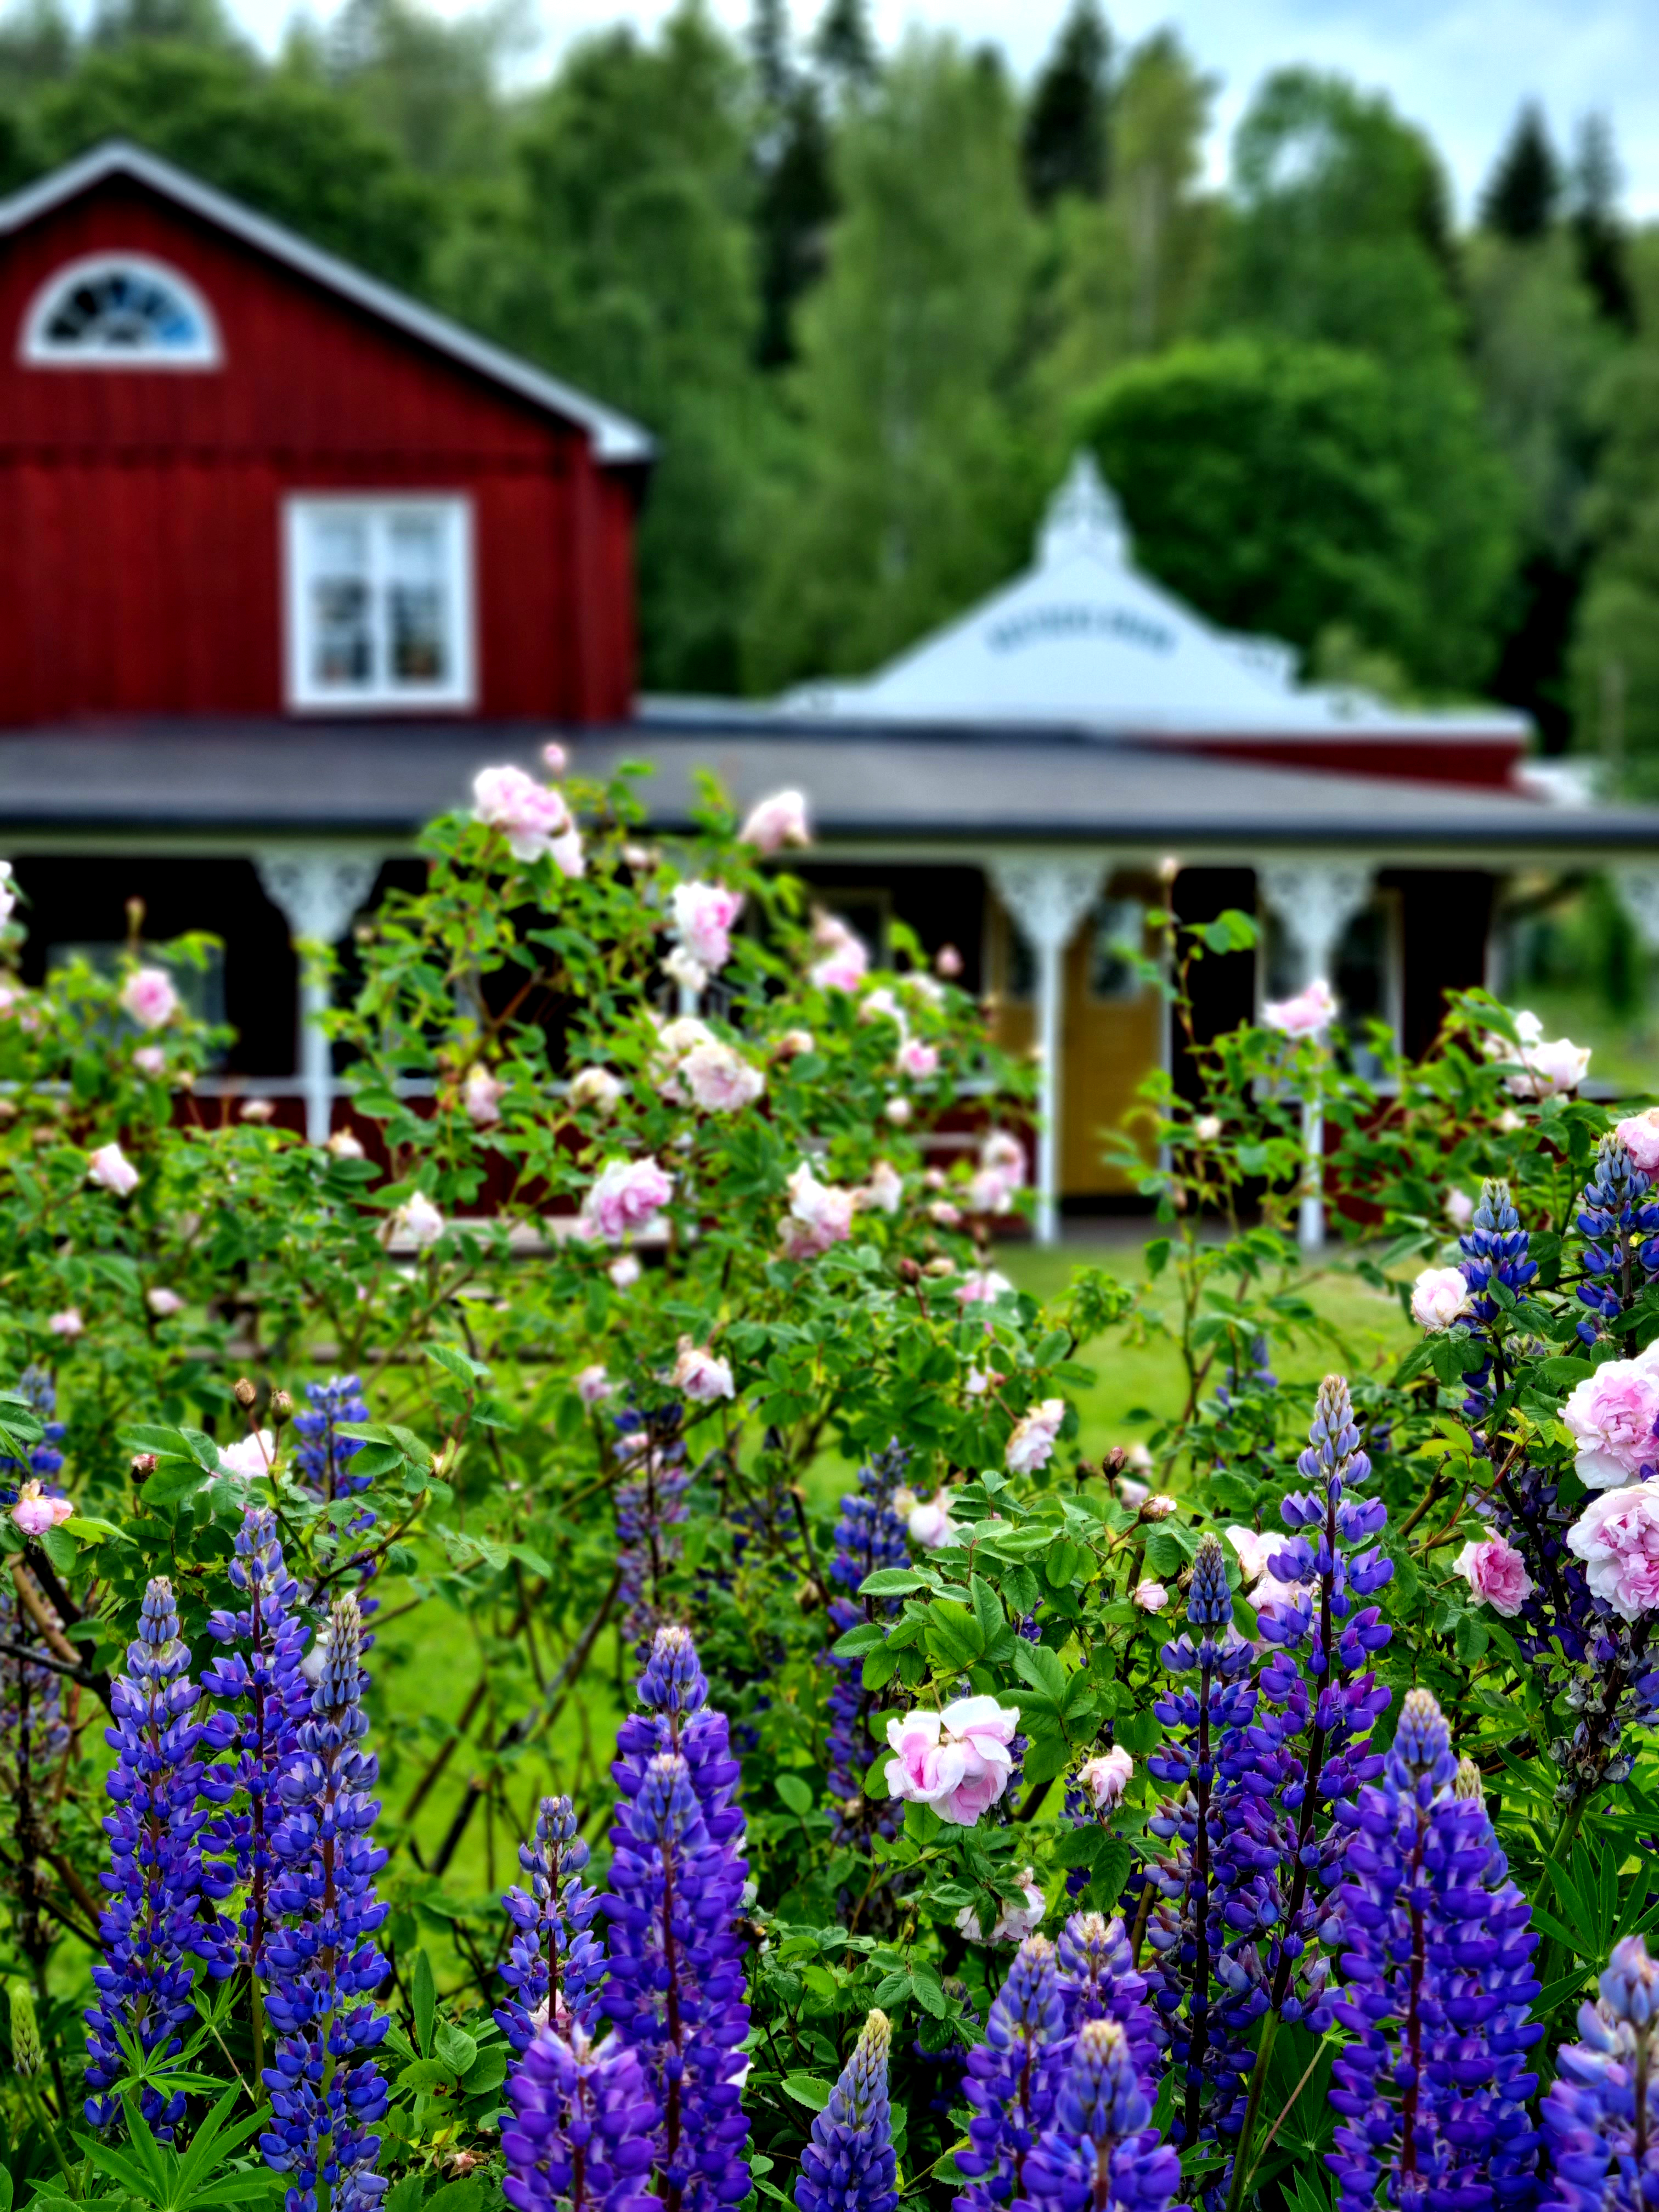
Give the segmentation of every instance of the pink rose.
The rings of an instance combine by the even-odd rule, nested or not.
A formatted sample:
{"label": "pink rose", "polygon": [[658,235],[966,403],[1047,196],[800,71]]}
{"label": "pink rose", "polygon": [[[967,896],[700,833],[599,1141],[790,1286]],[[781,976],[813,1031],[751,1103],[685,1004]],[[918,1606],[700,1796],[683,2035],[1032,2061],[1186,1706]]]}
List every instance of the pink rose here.
{"label": "pink rose", "polygon": [[678,885],[671,895],[672,915],[682,945],[691,958],[710,972],[718,972],[730,959],[729,930],[744,906],[743,895],[713,883],[694,882]]}
{"label": "pink rose", "polygon": [[759,800],[750,810],[738,834],[738,842],[753,846],[762,855],[770,855],[787,846],[806,847],[811,842],[805,797],[800,791],[787,787]]}
{"label": "pink rose", "polygon": [[1522,1553],[1500,1537],[1466,1543],[1455,1562],[1455,1570],[1467,1580],[1475,1603],[1489,1603],[1498,1615],[1511,1619],[1520,1613],[1534,1586]]}
{"label": "pink rose", "polygon": [[1444,1212],[1455,1227],[1461,1231],[1468,1230],[1475,1211],[1475,1201],[1466,1191],[1453,1188],[1445,1192],[1443,1201]]}
{"label": "pink rose", "polygon": [[146,1045],[136,1048],[132,1055],[134,1066],[142,1074],[152,1080],[161,1080],[167,1073],[167,1057],[164,1048],[157,1045]]}
{"label": "pink rose", "polygon": [[179,1312],[184,1306],[184,1299],[174,1291],[163,1285],[150,1289],[146,1294],[146,1303],[150,1311],[158,1317],[169,1317]]}
{"label": "pink rose", "polygon": [[869,951],[861,939],[839,918],[827,914],[818,916],[813,936],[822,956],[809,969],[809,980],[816,988],[851,993],[857,990],[869,968]]}
{"label": "pink rose", "polygon": [[1537,1100],[1576,1090],[1585,1076],[1591,1056],[1591,1048],[1574,1046],[1570,1040],[1565,1038],[1522,1045],[1516,1055],[1522,1062],[1522,1071],[1506,1079],[1511,1094],[1523,1099]]}
{"label": "pink rose", "polygon": [[638,1282],[642,1272],[641,1262],[635,1255],[627,1252],[611,1263],[606,1272],[613,1286],[618,1290],[627,1290]]}
{"label": "pink rose", "polygon": [[957,1303],[963,1307],[976,1304],[994,1304],[998,1298],[1012,1291],[1014,1287],[1011,1281],[997,1271],[987,1268],[968,1272],[957,1288],[955,1295]]}
{"label": "pink rose", "polygon": [[1011,1189],[1017,1190],[1023,1187],[1026,1178],[1026,1162],[1024,1148],[1020,1139],[1006,1130],[994,1130],[987,1134],[980,1148],[979,1163],[981,1170],[999,1176]]}
{"label": "pink rose", "polygon": [[910,1099],[902,1096],[893,1096],[885,1102],[884,1112],[887,1120],[895,1126],[902,1127],[908,1124],[913,1117],[913,1107]]}
{"label": "pink rose", "polygon": [[419,1251],[427,1249],[444,1233],[446,1224],[439,1209],[422,1193],[416,1192],[404,1203],[397,1208],[391,1218],[390,1232],[392,1237],[407,1238]]}
{"label": "pink rose", "polygon": [[635,1160],[613,1159],[607,1163],[586,1194],[581,1211],[590,1232],[611,1243],[619,1243],[624,1235],[647,1228],[672,1196],[675,1180],[663,1170],[653,1157]]}
{"label": "pink rose", "polygon": [[954,944],[946,943],[941,945],[934,957],[934,968],[939,975],[947,979],[954,979],[961,975],[963,964],[962,956]]}
{"label": "pink rose", "polygon": [[550,740],[542,746],[542,760],[550,775],[556,776],[565,774],[568,763],[566,747],[557,740]]}
{"label": "pink rose", "polygon": [[1577,1446],[1576,1470],[1586,1488],[1606,1489],[1621,1486],[1659,1457],[1655,1441],[1659,1422],[1659,1368],[1651,1352],[1632,1359],[1610,1361],[1574,1388],[1562,1407],[1562,1419],[1573,1434]]}
{"label": "pink rose", "polygon": [[690,1337],[682,1337],[678,1342],[677,1360],[670,1379],[672,1386],[681,1390],[694,1404],[708,1405],[721,1398],[731,1400],[734,1395],[732,1373],[728,1362],[693,1344]]}
{"label": "pink rose", "polygon": [[49,1332],[64,1339],[72,1340],[84,1332],[85,1325],[82,1316],[77,1308],[71,1307],[50,1315],[46,1325]]}
{"label": "pink rose", "polygon": [[261,1125],[270,1123],[274,1118],[276,1109],[273,1102],[266,1098],[255,1097],[247,1100],[242,1103],[240,1109],[240,1118],[246,1121]]}
{"label": "pink rose", "polygon": [[331,1133],[326,1142],[326,1149],[333,1158],[346,1160],[362,1160],[366,1156],[365,1149],[360,1141],[349,1129],[341,1129]]}
{"label": "pink rose", "polygon": [[678,1075],[695,1104],[704,1112],[735,1112],[753,1103],[765,1091],[764,1073],[750,1066],[732,1047],[713,1040],[696,1046],[679,1065]]}
{"label": "pink rose", "polygon": [[959,1226],[963,1218],[960,1208],[950,1200],[940,1199],[932,1202],[926,1209],[929,1217],[936,1224],[947,1228],[955,1228]]}
{"label": "pink rose", "polygon": [[1266,1570],[1269,1553],[1284,1548],[1284,1539],[1263,1535],[1250,1528],[1238,1525],[1229,1525],[1224,1533],[1238,1557],[1242,1579],[1246,1585],[1255,1582]]}
{"label": "pink rose", "polygon": [[560,872],[567,879],[580,880],[585,874],[585,859],[580,830],[573,822],[564,832],[551,840],[547,850]]}
{"label": "pink rose", "polygon": [[1457,1267],[1430,1268],[1424,1269],[1414,1280],[1410,1299],[1413,1318],[1425,1329],[1436,1334],[1449,1328],[1454,1321],[1470,1310],[1470,1296],[1468,1280]]}
{"label": "pink rose", "polygon": [[140,967],[127,977],[120,994],[119,1003],[131,1018],[144,1030],[157,1030],[167,1023],[179,1010],[179,1000],[167,972],[156,967]]}
{"label": "pink rose", "polygon": [[815,1041],[810,1030],[798,1027],[787,1030],[775,1041],[772,1049],[777,1058],[789,1060],[813,1052],[815,1048]]}
{"label": "pink rose", "polygon": [[1584,1562],[1590,1592],[1607,1601],[1625,1620],[1632,1621],[1659,1607],[1659,1484],[1639,1483],[1631,1486],[1603,1491],[1591,1499],[1566,1536],[1567,1547]]}
{"label": "pink rose", "polygon": [[[1028,1866],[1019,1877],[1023,1905],[1002,1903],[989,1940],[994,1942],[1021,1943],[1039,1927],[1047,1908],[1042,1890],[1036,1885],[1034,1868]],[[978,1917],[970,1906],[958,1911],[955,1923],[958,1930],[972,1943],[984,1942]]]}
{"label": "pink rose", "polygon": [[1155,1493],[1146,1500],[1140,1509],[1140,1517],[1158,1522],[1178,1512],[1178,1501],[1173,1495],[1167,1493]]}
{"label": "pink rose", "polygon": [[504,1082],[492,1075],[484,1065],[475,1063],[470,1069],[463,1086],[461,1102],[466,1115],[475,1127],[483,1127],[493,1125],[500,1121],[500,1101],[507,1087]]}
{"label": "pink rose", "polygon": [[1635,1167],[1650,1176],[1659,1173],[1659,1105],[1645,1109],[1639,1115],[1622,1120],[1617,1123],[1613,1134],[1625,1146]]}
{"label": "pink rose", "polygon": [[717,1042],[712,1030],[696,1015],[681,1015],[660,1025],[658,1035],[659,1048],[651,1060],[650,1076],[660,1096],[678,1105],[686,1103],[686,1095],[679,1080],[680,1066],[689,1054],[701,1045]]}
{"label": "pink rose", "polygon": [[907,1530],[911,1540],[925,1550],[942,1548],[956,1540],[957,1531],[950,1516],[948,1492],[941,1487],[930,1501],[915,1504],[907,1517]]}
{"label": "pink rose", "polygon": [[75,1508],[67,1498],[45,1496],[39,1480],[27,1480],[21,1486],[17,1499],[10,1510],[13,1522],[27,1535],[37,1535],[72,1518]]}
{"label": "pink rose", "polygon": [[568,837],[573,829],[569,810],[562,794],[537,782],[520,769],[510,765],[482,769],[474,779],[474,820],[502,833],[514,858],[528,865],[552,852],[555,841]]}
{"label": "pink rose", "polygon": [[903,1180],[887,1160],[877,1159],[867,1182],[854,1194],[857,1204],[862,1209],[881,1212],[890,1216],[896,1215],[902,1206],[903,1196]]}
{"label": "pink rose", "polygon": [[617,1386],[609,1377],[604,1364],[595,1363],[584,1367],[574,1377],[575,1389],[583,1405],[591,1408],[613,1393]]}
{"label": "pink rose", "polygon": [[571,1079],[568,1092],[569,1103],[577,1109],[592,1107],[602,1113],[611,1113],[624,1094],[626,1085],[607,1068],[597,1066],[584,1067]]}
{"label": "pink rose", "polygon": [[1318,1036],[1329,1027],[1339,1008],[1328,981],[1317,978],[1290,1000],[1264,1005],[1262,1018],[1264,1025],[1291,1038]]}
{"label": "pink rose", "polygon": [[88,1178],[118,1197],[125,1197],[136,1188],[139,1181],[139,1171],[125,1158],[118,1144],[112,1142],[97,1148],[89,1156]]}
{"label": "pink rose", "polygon": [[259,1479],[269,1474],[276,1455],[274,1432],[264,1428],[221,1449],[219,1459],[221,1471],[244,1481]]}
{"label": "pink rose", "polygon": [[906,1038],[899,1047],[896,1060],[900,1073],[914,1080],[926,1080],[936,1073],[939,1064],[939,1053],[934,1046],[917,1038]]}
{"label": "pink rose", "polygon": [[885,1774],[890,1796],[930,1804],[948,1824],[971,1826],[1005,1793],[1012,1770],[1012,1742],[1018,1728],[1018,1708],[1000,1706],[993,1696],[981,1695],[957,1700],[939,1712],[920,1711],[888,1722],[888,1741],[897,1756],[888,1763]]}
{"label": "pink rose", "polygon": [[1004,1215],[1012,1209],[1013,1188],[999,1171],[981,1169],[969,1179],[964,1195],[968,1209],[976,1214]]}
{"label": "pink rose", "polygon": [[1108,1812],[1119,1807],[1133,1771],[1133,1762],[1128,1752],[1117,1746],[1107,1753],[1088,1759],[1079,1771],[1078,1780],[1097,1813]]}
{"label": "pink rose", "polygon": [[782,1228],[786,1256],[798,1260],[815,1258],[849,1235],[855,1202],[855,1192],[820,1183],[806,1162],[802,1162],[787,1180],[792,1204]]}
{"label": "pink rose", "polygon": [[1037,1471],[1047,1464],[1065,1417],[1064,1401],[1057,1397],[1046,1400],[1026,1413],[1016,1425],[1006,1446],[1005,1460],[1010,1472],[1020,1474]]}
{"label": "pink rose", "polygon": [[709,980],[708,969],[690,954],[684,945],[675,945],[663,959],[662,969],[665,976],[681,988],[695,995],[702,993]]}
{"label": "pink rose", "polygon": [[1196,1118],[1193,1126],[1194,1139],[1201,1143],[1211,1143],[1219,1139],[1223,1133],[1223,1124],[1220,1117],[1213,1114],[1208,1114]]}
{"label": "pink rose", "polygon": [[1138,1608],[1151,1613],[1161,1612],[1168,1603],[1169,1593],[1166,1586],[1154,1579],[1146,1577],[1135,1586],[1132,1593],[1132,1601]]}

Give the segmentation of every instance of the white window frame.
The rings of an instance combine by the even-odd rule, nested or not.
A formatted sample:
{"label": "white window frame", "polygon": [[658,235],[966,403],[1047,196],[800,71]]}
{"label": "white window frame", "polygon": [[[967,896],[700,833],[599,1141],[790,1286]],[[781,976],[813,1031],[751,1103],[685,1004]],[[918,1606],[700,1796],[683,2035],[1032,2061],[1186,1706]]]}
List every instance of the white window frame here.
{"label": "white window frame", "polygon": [[[178,268],[143,252],[106,252],[78,258],[55,269],[36,290],[25,313],[20,335],[19,358],[25,365],[60,370],[171,371],[198,372],[222,368],[224,357],[217,319],[200,289]],[[197,320],[199,336],[191,346],[179,349],[136,349],[114,346],[55,344],[46,337],[47,325],[63,293],[76,285],[113,274],[131,271],[175,292]]]}
{"label": "white window frame", "polygon": [[[283,501],[286,702],[293,711],[345,714],[471,708],[477,705],[473,511],[471,498],[455,492],[295,494]],[[323,516],[348,515],[365,520],[369,526],[371,597],[377,626],[384,623],[385,525],[398,515],[441,516],[446,528],[452,666],[442,683],[393,683],[384,676],[384,636],[377,631],[375,680],[364,686],[331,686],[317,683],[311,675],[308,586],[312,522]]]}

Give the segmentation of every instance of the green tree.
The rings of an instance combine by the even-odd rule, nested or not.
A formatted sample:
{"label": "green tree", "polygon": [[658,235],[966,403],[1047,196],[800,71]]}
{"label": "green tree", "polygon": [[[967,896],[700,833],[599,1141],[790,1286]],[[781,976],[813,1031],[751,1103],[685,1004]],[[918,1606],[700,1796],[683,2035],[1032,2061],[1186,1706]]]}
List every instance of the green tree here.
{"label": "green tree", "polygon": [[1016,465],[1012,386],[1033,233],[1018,174],[1016,105],[1002,70],[947,38],[911,34],[866,103],[848,118],[838,149],[837,183],[843,212],[832,235],[830,272],[801,312],[801,363],[792,387],[799,419],[786,466],[775,470],[760,515],[766,557],[750,626],[749,672],[762,685],[817,672],[864,671],[985,589],[1016,560],[1031,521],[1029,477]]}
{"label": "green tree", "polygon": [[757,317],[753,245],[749,222],[748,82],[739,53],[699,4],[684,4],[650,43],[621,27],[580,42],[530,109],[518,143],[515,189],[475,207],[444,249],[440,288],[456,313],[642,420],[662,441],[639,538],[639,586],[645,680],[654,688],[730,690],[738,682],[738,626],[748,590],[744,528],[750,490],[767,437],[767,398],[753,362]]}
{"label": "green tree", "polygon": [[431,190],[406,169],[395,149],[338,96],[269,71],[240,55],[173,42],[142,42],[88,54],[71,78],[43,92],[31,116],[31,139],[40,167],[54,166],[112,135],[130,137],[393,283],[419,288],[427,282],[428,243],[441,212]]}
{"label": "green tree", "polygon": [[1481,221],[1486,228],[1513,241],[1524,242],[1541,239],[1553,225],[1561,192],[1561,172],[1540,108],[1530,100],[1522,106],[1510,139],[1499,157],[1481,199]]}
{"label": "green tree", "polygon": [[344,0],[316,43],[311,64],[321,81],[349,96],[372,125],[398,146],[412,167],[427,176],[456,182],[501,174],[507,167],[508,131],[499,87],[506,67],[533,50],[537,37],[526,0],[491,0],[451,21],[419,0]]}
{"label": "green tree", "polygon": [[764,368],[777,368],[795,358],[793,318],[797,301],[823,270],[827,229],[836,205],[830,169],[830,136],[823,91],[817,78],[795,66],[787,0],[758,0],[749,33],[757,114],[751,133],[759,302],[757,358]]}
{"label": "green tree", "polygon": [[1619,205],[1621,180],[1610,124],[1605,116],[1591,113],[1581,122],[1569,184],[1570,222],[1577,248],[1580,272],[1607,322],[1628,334],[1636,325],[1636,299],[1628,263],[1628,242]]}
{"label": "green tree", "polygon": [[1033,88],[1022,137],[1021,154],[1027,191],[1035,204],[1044,206],[1064,192],[1098,200],[1106,191],[1109,172],[1109,117],[1112,39],[1096,0],[1075,0],[1050,55]]}
{"label": "green tree", "polygon": [[[1395,383],[1380,364],[1352,349],[1239,338],[1182,347],[1121,369],[1078,409],[1078,426],[1123,501],[1141,562],[1171,588],[1226,628],[1270,634],[1310,650],[1328,630],[1346,629],[1348,652],[1377,648],[1396,658],[1420,684],[1453,687],[1479,680],[1490,652],[1489,619],[1509,568],[1510,537],[1502,518],[1502,476],[1483,536],[1463,533],[1461,557],[1448,557],[1445,520],[1419,473],[1426,458],[1419,426],[1401,423]],[[1478,421],[1463,425],[1465,444],[1480,452]]]}

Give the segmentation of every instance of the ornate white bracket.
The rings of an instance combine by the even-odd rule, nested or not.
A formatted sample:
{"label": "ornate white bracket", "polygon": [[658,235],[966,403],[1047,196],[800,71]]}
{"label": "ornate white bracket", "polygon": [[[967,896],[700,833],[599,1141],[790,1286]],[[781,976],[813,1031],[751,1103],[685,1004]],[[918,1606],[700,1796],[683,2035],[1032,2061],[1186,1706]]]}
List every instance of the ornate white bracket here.
{"label": "ornate white bracket", "polygon": [[1061,1073],[1060,1044],[1063,994],[1063,956],[1076,931],[1099,896],[1108,870],[1105,860],[1073,855],[1007,854],[993,858],[989,873],[997,895],[1036,954],[1036,1009],[1039,1063],[1039,1120],[1037,1140],[1036,1234],[1039,1243],[1053,1244],[1058,1234],[1059,1155]]}
{"label": "ornate white bracket", "polygon": [[1277,917],[1297,953],[1301,987],[1321,978],[1331,983],[1338,950],[1347,926],[1369,902],[1372,887],[1372,871],[1357,864],[1330,862],[1273,862],[1258,870],[1258,884],[1263,902]]}
{"label": "ornate white bracket", "polygon": [[[373,890],[381,856],[374,851],[356,848],[292,845],[270,847],[256,852],[254,860],[263,889],[287,921],[291,939],[332,945],[341,937]],[[305,977],[301,990],[300,1071],[306,1102],[307,1137],[314,1145],[326,1142],[331,1126],[333,1083],[331,1047],[319,1024],[329,1004],[325,986]]]}
{"label": "ornate white bracket", "polygon": [[1617,894],[1634,927],[1645,951],[1659,951],[1659,868],[1635,864],[1617,866],[1609,872]]}

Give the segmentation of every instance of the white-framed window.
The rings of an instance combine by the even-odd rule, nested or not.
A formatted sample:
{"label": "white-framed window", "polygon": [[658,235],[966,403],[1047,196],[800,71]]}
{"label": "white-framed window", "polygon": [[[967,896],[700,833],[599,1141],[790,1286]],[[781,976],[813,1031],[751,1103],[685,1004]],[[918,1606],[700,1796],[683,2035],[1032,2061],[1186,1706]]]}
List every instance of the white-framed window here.
{"label": "white-framed window", "polygon": [[206,299],[190,278],[168,264],[137,252],[85,256],[57,269],[37,290],[23,318],[19,356],[27,365],[66,368],[208,369],[221,367],[223,356],[216,320]]}
{"label": "white-framed window", "polygon": [[394,707],[468,707],[476,700],[471,501],[459,495],[307,495],[288,499],[284,507],[287,688],[290,707],[350,711]]}

